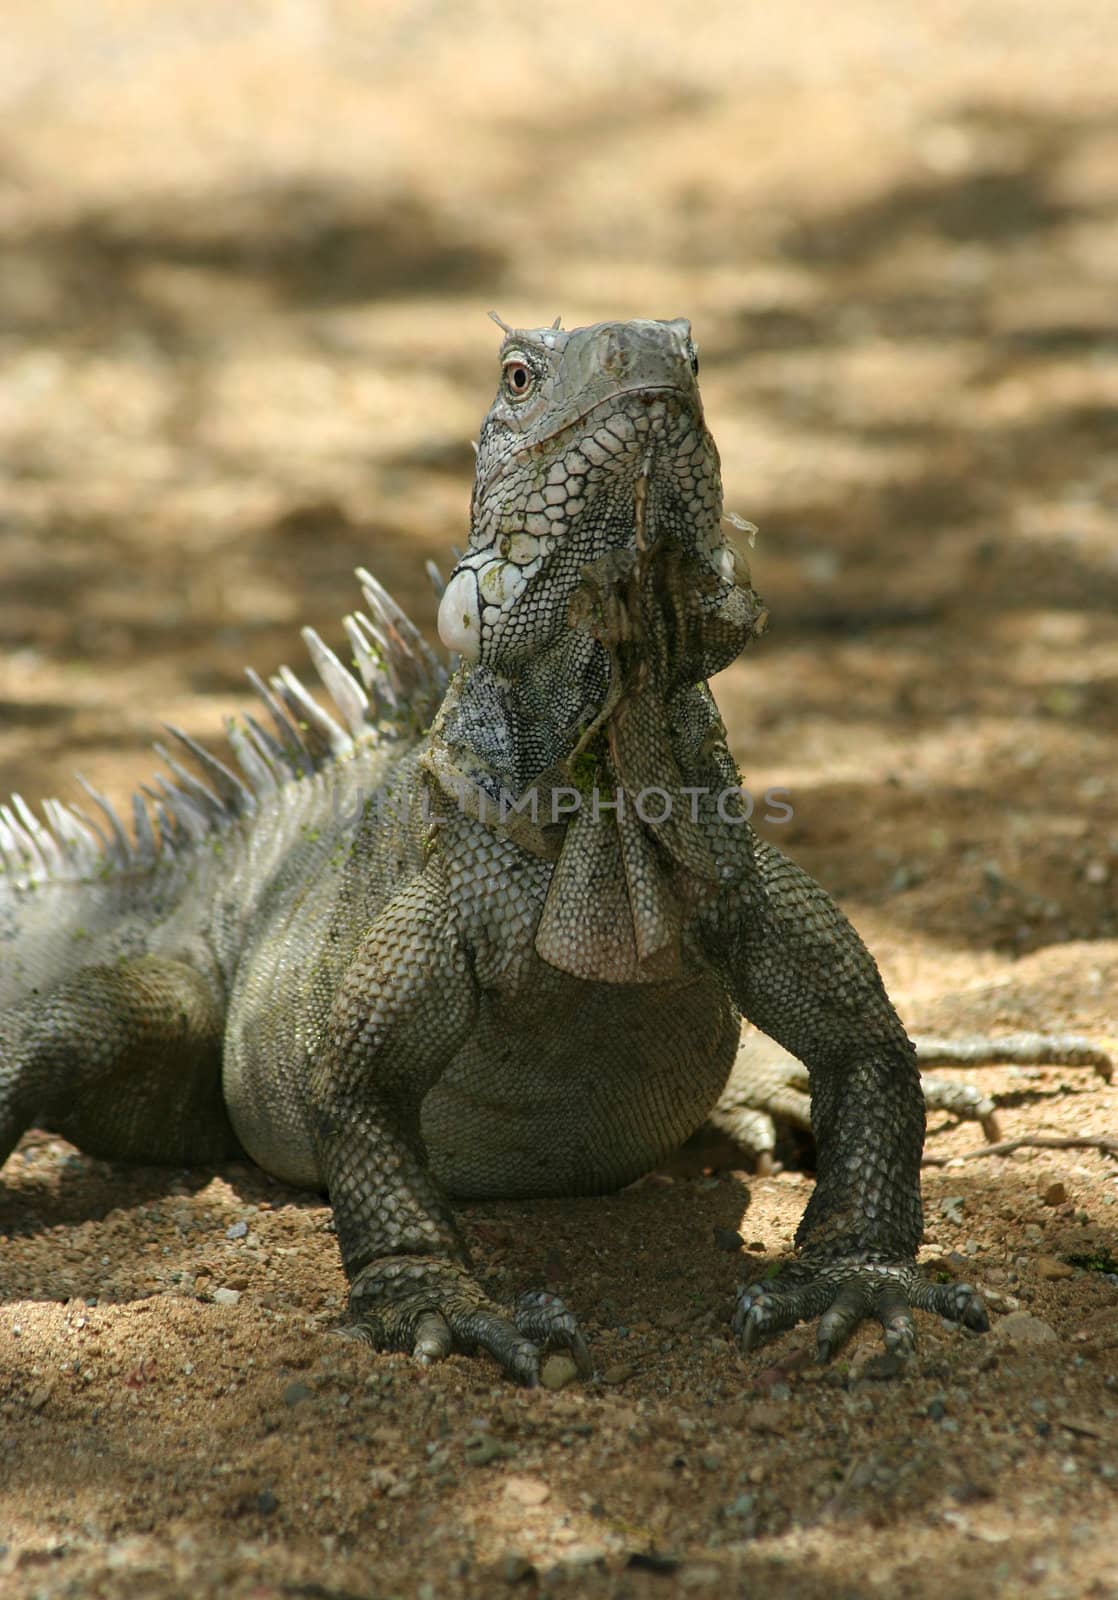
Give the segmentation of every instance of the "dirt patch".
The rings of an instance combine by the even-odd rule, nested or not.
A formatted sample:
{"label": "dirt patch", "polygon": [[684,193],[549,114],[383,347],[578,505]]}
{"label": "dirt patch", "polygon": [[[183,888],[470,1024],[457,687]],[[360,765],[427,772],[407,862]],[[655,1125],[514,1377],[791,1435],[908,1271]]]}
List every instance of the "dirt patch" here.
{"label": "dirt patch", "polygon": [[[795,817],[772,835],[840,897],[871,945],[911,1026],[940,1032],[1059,1027],[1113,1040],[1118,969],[1118,346],[1112,306],[1118,231],[1118,112],[1106,9],[1083,0],[1027,19],[995,0],[904,15],[876,0],[772,13],[716,2],[686,23],[659,3],[500,14],[479,3],[242,7],[128,0],[105,15],[66,2],[23,16],[0,80],[7,115],[0,157],[0,563],[0,790],[73,795],[73,768],[120,797],[152,770],[146,746],[159,720],[213,740],[243,695],[242,666],[299,665],[302,622],[337,642],[363,561],[423,620],[434,614],[422,564],[464,537],[472,436],[493,387],[492,303],[511,321],[690,314],[731,507],[761,525],[753,574],[773,613],[770,633],[716,686],[748,783],[788,787]],[[0,1191],[0,1588],[14,1596],[455,1596],[754,1592],[783,1596],[1118,1596],[1118,1185],[1115,1164],[1094,1151],[1031,1151],[927,1171],[927,1262],[980,1283],[999,1316],[992,1335],[972,1339],[924,1318],[915,1369],[892,1375],[868,1332],[829,1370],[814,1367],[805,1329],[744,1360],[728,1340],[734,1287],[786,1253],[811,1177],[661,1176],[603,1201],[466,1207],[462,1217],[483,1279],[497,1294],[547,1284],[583,1318],[600,1378],[559,1392],[516,1393],[483,1362],[456,1358],[428,1373],[333,1336],[346,1296],[326,1207],[247,1168],[180,1172],[111,1168],[35,1133],[6,1166]],[[1088,1068],[977,1073],[1002,1104],[1005,1133],[1114,1134],[1114,1095]],[[978,1136],[933,1118],[929,1153],[960,1157]]]}

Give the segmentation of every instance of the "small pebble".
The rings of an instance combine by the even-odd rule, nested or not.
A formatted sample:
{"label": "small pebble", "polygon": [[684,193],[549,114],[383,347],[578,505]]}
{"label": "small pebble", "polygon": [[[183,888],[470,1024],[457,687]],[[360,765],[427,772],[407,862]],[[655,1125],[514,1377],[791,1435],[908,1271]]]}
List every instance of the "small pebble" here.
{"label": "small pebble", "polygon": [[755,1430],[762,1433],[779,1434],[787,1427],[787,1419],[783,1409],[774,1404],[759,1403],[748,1408],[746,1421]]}
{"label": "small pebble", "polygon": [[625,1564],[627,1569],[664,1574],[674,1573],[680,1565],[680,1558],[670,1553],[654,1550],[632,1552],[627,1556]]}
{"label": "small pebble", "polygon": [[1048,1323],[1026,1311],[1016,1311],[996,1321],[990,1336],[994,1340],[1025,1344],[1033,1344],[1058,1341],[1058,1333]]}
{"label": "small pebble", "polygon": [[226,1230],[226,1237],[230,1239],[237,1239],[245,1237],[248,1232],[248,1225],[245,1221],[241,1220],[230,1225]]}
{"label": "small pebble", "polygon": [[539,1478],[516,1475],[506,1479],[504,1485],[504,1493],[506,1497],[526,1507],[540,1506],[550,1498],[551,1490],[548,1484]]}
{"label": "small pebble", "polygon": [[543,1387],[551,1391],[559,1391],[578,1377],[578,1368],[571,1356],[564,1354],[553,1354],[544,1361],[540,1369],[540,1381]]}
{"label": "small pebble", "polygon": [[1068,1193],[1064,1184],[1058,1181],[1048,1184],[1041,1192],[1040,1197],[1044,1205],[1054,1207],[1064,1204],[1068,1198]]}
{"label": "small pebble", "polygon": [[976,1504],[993,1498],[994,1490],[990,1485],[969,1480],[965,1480],[951,1489],[952,1497],[960,1504]]}
{"label": "small pebble", "polygon": [[1047,1255],[1038,1255],[1033,1263],[1037,1276],[1043,1280],[1054,1280],[1067,1279],[1074,1276],[1074,1269],[1067,1263],[1053,1256]]}
{"label": "small pebble", "polygon": [[212,1298],[215,1303],[229,1306],[236,1305],[240,1298],[240,1291],[229,1287],[219,1287],[213,1291]]}
{"label": "small pebble", "polygon": [[881,1382],[893,1380],[907,1375],[910,1369],[909,1359],[895,1351],[878,1352],[866,1360],[857,1373],[858,1379]]}
{"label": "small pebble", "polygon": [[740,1235],[736,1230],[721,1226],[713,1226],[713,1238],[716,1249],[729,1253],[739,1252],[743,1247],[743,1242]]}
{"label": "small pebble", "polygon": [[282,1393],[283,1404],[293,1408],[313,1396],[313,1390],[304,1383],[297,1381],[286,1386]]}
{"label": "small pebble", "polygon": [[592,1543],[581,1543],[573,1546],[565,1552],[563,1558],[563,1568],[583,1568],[596,1565],[606,1559],[607,1551],[604,1546]]}
{"label": "small pebble", "polygon": [[723,1576],[719,1568],[711,1565],[695,1565],[682,1567],[674,1577],[682,1590],[693,1590],[712,1587],[721,1583]]}
{"label": "small pebble", "polygon": [[618,1363],[606,1369],[601,1376],[602,1382],[607,1385],[619,1385],[625,1382],[634,1375],[637,1369],[633,1363]]}
{"label": "small pebble", "polygon": [[505,1458],[512,1453],[510,1447],[494,1437],[490,1432],[478,1432],[466,1437],[463,1446],[463,1458],[468,1466],[485,1466],[496,1460]]}

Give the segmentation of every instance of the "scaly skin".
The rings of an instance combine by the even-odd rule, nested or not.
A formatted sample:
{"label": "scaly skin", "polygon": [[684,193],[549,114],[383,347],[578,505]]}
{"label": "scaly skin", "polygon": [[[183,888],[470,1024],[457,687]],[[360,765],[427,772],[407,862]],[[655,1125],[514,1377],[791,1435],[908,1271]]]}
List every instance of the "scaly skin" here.
{"label": "scaly skin", "polygon": [[[312,638],[312,653],[346,728],[314,707],[291,675],[271,680],[273,735],[241,728],[236,775],[199,753],[208,787],[178,767],[151,820],[141,804],[132,841],[106,809],[102,843],[73,812],[54,808],[46,830],[25,808],[0,815],[0,1161],[33,1121],[98,1154],[132,1159],[213,1160],[239,1147],[277,1177],[329,1191],[357,1327],[375,1344],[438,1360],[452,1348],[488,1350],[518,1380],[533,1382],[544,1345],[568,1347],[585,1371],[589,1358],[573,1317],[553,1295],[528,1294],[510,1308],[491,1303],[473,1280],[449,1197],[591,1193],[617,1188],[650,1169],[701,1125],[728,1085],[744,1015],[794,1055],[809,1077],[819,1177],[798,1234],[798,1258],[778,1288],[743,1290],[736,1323],[745,1347],[805,1316],[820,1315],[820,1353],[829,1354],[862,1316],[878,1317],[894,1347],[911,1347],[913,1305],[985,1328],[982,1302],[965,1286],[930,1287],[916,1274],[924,1109],[915,1055],[861,940],[820,887],[748,828],[708,677],[735,657],[764,621],[742,561],[723,539],[718,455],[704,424],[688,325],[675,321],[508,333],[500,390],[481,432],[469,546],[442,596],[440,632],[465,661],[449,684],[407,621],[370,580],[365,592],[375,622],[347,622],[364,689]],[[739,1056],[722,1115],[740,1112],[750,1072]]]}

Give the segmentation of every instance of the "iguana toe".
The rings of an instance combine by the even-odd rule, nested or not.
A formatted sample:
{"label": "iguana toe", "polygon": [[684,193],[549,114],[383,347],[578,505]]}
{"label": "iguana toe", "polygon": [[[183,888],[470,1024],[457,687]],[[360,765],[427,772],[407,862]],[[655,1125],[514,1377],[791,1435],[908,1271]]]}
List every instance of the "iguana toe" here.
{"label": "iguana toe", "polygon": [[533,1291],[522,1294],[517,1304],[515,1319],[517,1327],[535,1343],[547,1348],[564,1349],[569,1353],[581,1377],[588,1377],[592,1371],[592,1362],[585,1342],[576,1320],[560,1297],[545,1291]]}
{"label": "iguana toe", "polygon": [[447,1321],[437,1312],[428,1312],[421,1317],[417,1326],[412,1354],[421,1365],[430,1365],[445,1358],[452,1350],[453,1336]]}
{"label": "iguana toe", "polygon": [[925,1310],[961,1324],[972,1331],[985,1331],[990,1324],[979,1292],[963,1283],[931,1284],[922,1277],[914,1264],[837,1263],[817,1267],[797,1266],[781,1283],[755,1284],[740,1290],[732,1327],[744,1352],[751,1350],[799,1322],[818,1316],[817,1355],[820,1362],[830,1361],[860,1323],[871,1316],[882,1325],[886,1347],[893,1355],[908,1356],[915,1350],[914,1309]]}

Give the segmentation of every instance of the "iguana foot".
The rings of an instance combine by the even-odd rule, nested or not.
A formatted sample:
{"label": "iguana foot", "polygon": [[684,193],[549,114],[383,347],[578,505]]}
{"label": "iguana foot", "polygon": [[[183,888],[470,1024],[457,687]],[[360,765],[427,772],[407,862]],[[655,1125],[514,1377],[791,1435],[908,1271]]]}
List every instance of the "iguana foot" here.
{"label": "iguana foot", "polygon": [[921,1085],[928,1110],[942,1110],[962,1121],[979,1121],[987,1142],[996,1143],[1001,1137],[995,1102],[978,1087],[966,1082],[960,1083],[931,1073],[921,1073]]}
{"label": "iguana foot", "polygon": [[378,1349],[408,1350],[421,1365],[432,1365],[456,1349],[470,1353],[485,1349],[512,1378],[529,1387],[538,1381],[541,1352],[548,1348],[568,1350],[582,1376],[590,1375],[591,1361],[576,1320],[559,1297],[542,1291],[523,1294],[510,1314],[487,1297],[463,1267],[421,1256],[396,1256],[373,1261],[360,1271],[351,1285],[350,1308],[360,1335]]}
{"label": "iguana foot", "polygon": [[[753,1159],[757,1173],[764,1175],[773,1170],[779,1124],[808,1133],[812,1131],[808,1070],[799,1059],[757,1030],[746,1025],[730,1077],[709,1118],[710,1125]],[[976,1085],[922,1072],[920,1084],[927,1110],[943,1110],[960,1121],[979,1121],[988,1143],[1000,1138],[995,1102]],[[950,1041],[921,1040],[918,1058],[922,1066],[927,1049],[929,1059],[951,1065],[954,1061],[978,1064],[1001,1059],[997,1041],[970,1040],[953,1052]],[[1014,1059],[1012,1047],[1023,1043],[1016,1038],[1006,1041],[1006,1059]],[[1068,1041],[1052,1040],[1049,1055],[1057,1054],[1057,1046]],[[1079,1062],[1086,1052],[1085,1041],[1073,1041],[1085,1047],[1074,1059]],[[1027,1036],[1029,1044],[1039,1049],[1036,1036]]]}
{"label": "iguana foot", "polygon": [[956,1322],[974,1331],[986,1331],[990,1324],[979,1292],[964,1283],[932,1284],[925,1279],[914,1264],[856,1263],[842,1261],[813,1267],[803,1263],[794,1264],[778,1282],[741,1288],[732,1327],[744,1352],[750,1350],[799,1322],[818,1316],[817,1360],[828,1362],[860,1323],[871,1316],[881,1323],[888,1350],[907,1357],[915,1349],[914,1309],[924,1310]]}

